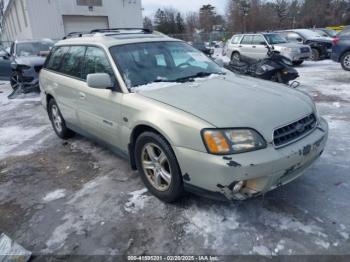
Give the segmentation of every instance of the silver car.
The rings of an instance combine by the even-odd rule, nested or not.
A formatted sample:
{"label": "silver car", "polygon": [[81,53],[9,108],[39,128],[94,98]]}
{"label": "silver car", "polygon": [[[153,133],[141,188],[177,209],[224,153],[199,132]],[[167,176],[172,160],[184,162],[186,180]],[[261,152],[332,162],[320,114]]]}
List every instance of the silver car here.
{"label": "silver car", "polygon": [[261,33],[257,34],[246,34],[234,35],[229,41],[226,48],[226,55],[230,58],[239,60],[241,55],[256,59],[261,59],[267,57],[267,46],[272,47],[282,55],[288,58],[292,61],[294,65],[300,65],[306,60],[311,58],[312,54],[311,49],[308,45],[304,45],[295,43],[291,43],[286,40],[283,36],[277,33]]}
{"label": "silver car", "polygon": [[42,102],[49,115],[54,130],[60,138],[67,139],[77,132],[106,145],[119,155],[128,159],[132,168],[138,170],[142,179],[149,191],[162,200],[170,202],[179,199],[185,190],[211,197],[232,200],[240,200],[260,195],[294,180],[313,164],[324,150],[328,135],[327,121],[320,117],[311,98],[302,92],[270,82],[237,75],[222,68],[202,53],[184,42],[153,33],[148,30],[114,30],[90,34],[57,42],[40,74],[40,83]]}

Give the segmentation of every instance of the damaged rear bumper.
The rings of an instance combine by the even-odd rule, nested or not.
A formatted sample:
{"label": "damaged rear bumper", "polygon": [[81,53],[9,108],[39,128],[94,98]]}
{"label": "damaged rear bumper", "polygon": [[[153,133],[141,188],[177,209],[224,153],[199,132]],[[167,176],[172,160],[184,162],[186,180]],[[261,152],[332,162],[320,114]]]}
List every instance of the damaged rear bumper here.
{"label": "damaged rear bumper", "polygon": [[218,156],[183,148],[175,147],[175,153],[179,162],[180,167],[184,176],[183,178],[186,189],[213,198],[224,198],[230,200],[242,200],[263,194],[278,187],[286,184],[294,180],[303,174],[306,169],[311,166],[322,153],[325,147],[328,137],[328,123],[323,119],[321,119],[319,125],[313,132],[303,139],[283,148],[277,149],[270,143],[266,149],[257,151],[229,156]]}

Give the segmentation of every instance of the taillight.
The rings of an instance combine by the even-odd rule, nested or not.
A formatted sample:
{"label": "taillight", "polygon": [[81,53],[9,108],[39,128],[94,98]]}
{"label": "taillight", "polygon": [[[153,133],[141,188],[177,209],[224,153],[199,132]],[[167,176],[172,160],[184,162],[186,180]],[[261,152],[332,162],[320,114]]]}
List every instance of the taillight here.
{"label": "taillight", "polygon": [[337,45],[339,43],[340,39],[339,37],[335,37],[333,40],[333,45]]}

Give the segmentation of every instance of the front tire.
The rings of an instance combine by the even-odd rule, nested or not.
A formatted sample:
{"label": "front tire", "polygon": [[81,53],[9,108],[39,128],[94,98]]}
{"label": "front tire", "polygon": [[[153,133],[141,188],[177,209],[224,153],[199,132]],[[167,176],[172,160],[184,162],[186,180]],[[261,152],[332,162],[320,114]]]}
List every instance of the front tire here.
{"label": "front tire", "polygon": [[55,100],[51,98],[48,104],[48,113],[54,130],[58,137],[62,139],[66,139],[70,138],[74,136],[74,132],[67,128],[65,121],[61,113]]}
{"label": "front tire", "polygon": [[17,72],[15,71],[14,70],[11,74],[10,82],[11,86],[14,89],[12,90],[17,90],[21,84],[23,84],[20,80],[20,78]]}
{"label": "front tire", "polygon": [[162,201],[170,203],[179,200],[183,193],[183,185],[181,172],[175,155],[171,147],[163,137],[153,132],[145,132],[137,138],[135,146],[135,155],[136,165],[139,172],[144,183],[150,192]]}
{"label": "front tire", "polygon": [[319,50],[315,49],[316,48],[312,48],[312,53],[311,60],[314,61],[319,61],[320,59],[320,54]]}
{"label": "front tire", "polygon": [[346,52],[342,57],[341,60],[341,64],[344,70],[349,71],[350,71],[350,52]]}

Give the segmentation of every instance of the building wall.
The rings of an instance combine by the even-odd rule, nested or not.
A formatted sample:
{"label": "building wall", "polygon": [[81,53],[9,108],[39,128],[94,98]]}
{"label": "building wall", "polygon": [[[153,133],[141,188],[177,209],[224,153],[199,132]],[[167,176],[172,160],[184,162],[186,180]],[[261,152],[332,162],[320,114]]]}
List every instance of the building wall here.
{"label": "building wall", "polygon": [[[91,11],[88,6],[77,6],[77,0],[10,0],[10,5],[6,13],[5,18],[9,28],[5,27],[5,34],[9,40],[18,39],[34,39],[47,38],[58,39],[62,38],[65,34],[64,30],[63,17],[65,15],[96,16],[108,16],[109,26],[112,27],[142,27],[142,11],[141,0],[102,0],[102,6],[95,6]],[[26,16],[19,15],[20,19],[21,31],[18,24],[14,6],[20,9],[20,1],[23,1],[24,10]],[[11,30],[13,18],[16,30]],[[23,20],[27,17],[27,27],[24,27],[25,21]]]}
{"label": "building wall", "polygon": [[3,32],[1,38],[2,41],[10,41],[16,38],[19,39],[28,39],[32,38],[32,32],[29,19],[27,7],[27,0],[18,0],[14,1],[10,1],[5,13],[5,16]]}

